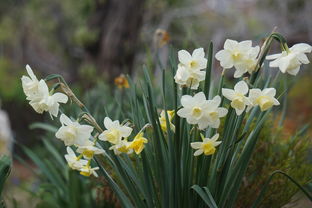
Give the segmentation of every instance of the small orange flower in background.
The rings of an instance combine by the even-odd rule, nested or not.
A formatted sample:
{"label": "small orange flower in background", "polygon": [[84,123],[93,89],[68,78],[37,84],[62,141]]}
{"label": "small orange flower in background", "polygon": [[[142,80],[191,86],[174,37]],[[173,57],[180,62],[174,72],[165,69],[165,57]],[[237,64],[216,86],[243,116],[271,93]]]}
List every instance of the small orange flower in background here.
{"label": "small orange flower in background", "polygon": [[129,88],[129,84],[127,79],[124,74],[120,74],[119,76],[114,79],[114,82],[116,86],[120,89],[125,88]]}
{"label": "small orange flower in background", "polygon": [[154,40],[156,43],[157,47],[161,48],[162,47],[168,43],[170,39],[170,36],[168,32],[162,29],[158,29],[155,31],[155,35]]}

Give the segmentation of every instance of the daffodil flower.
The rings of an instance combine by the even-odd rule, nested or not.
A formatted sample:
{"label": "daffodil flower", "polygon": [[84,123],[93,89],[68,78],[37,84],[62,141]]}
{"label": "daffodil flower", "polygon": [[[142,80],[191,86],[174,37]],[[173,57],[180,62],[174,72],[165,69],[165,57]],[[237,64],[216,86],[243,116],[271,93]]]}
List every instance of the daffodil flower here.
{"label": "daffodil flower", "polygon": [[126,138],[126,137],[130,136],[131,132],[132,132],[132,128],[129,127],[124,125],[121,125],[118,120],[112,121],[109,117],[105,117],[104,121],[104,125],[107,130],[104,131],[99,135],[99,139],[103,141],[107,141],[113,144],[117,144],[121,141],[122,137]]}
{"label": "daffodil flower", "polygon": [[88,163],[88,161],[80,158],[76,156],[75,152],[69,147],[67,147],[67,155],[66,153],[65,158],[68,164],[71,169],[78,170],[84,166],[86,166]]}
{"label": "daffodil flower", "polygon": [[36,112],[41,114],[46,111],[51,115],[56,117],[58,115],[59,109],[59,103],[67,103],[68,99],[68,98],[65,94],[61,93],[55,93],[51,95],[49,91],[48,87],[44,80],[40,80],[38,84],[38,92],[34,95],[30,97],[29,96],[30,101],[29,103],[33,108]]}
{"label": "daffodil flower", "polygon": [[127,138],[125,138],[121,140],[118,144],[112,145],[109,149],[109,150],[113,150],[115,155],[120,155],[122,153],[128,154],[132,154],[133,153],[133,149],[129,148],[130,142],[128,142]]}
{"label": "daffodil flower", "polygon": [[73,121],[64,114],[63,113],[60,117],[60,121],[62,125],[55,135],[58,139],[62,140],[66,146],[76,145],[78,146],[82,146],[86,145],[89,141],[89,139],[94,128],[92,126],[88,125],[82,125],[75,121]]}
{"label": "daffodil flower", "polygon": [[274,105],[280,105],[279,101],[274,97],[276,94],[276,89],[272,88],[267,88],[262,90],[258,89],[251,89],[249,92],[249,98],[253,106],[259,106],[261,110],[261,111],[265,111],[272,107]]}
{"label": "daffodil flower", "polygon": [[219,137],[219,134],[215,134],[212,138],[204,138],[203,134],[202,136],[201,134],[202,140],[202,142],[195,142],[191,143],[191,147],[196,150],[194,154],[194,156],[198,156],[204,153],[204,155],[211,155],[215,153],[216,149],[217,146],[220,145],[221,141],[217,141]]}
{"label": "daffodil flower", "polygon": [[203,48],[198,48],[193,51],[192,55],[188,52],[185,50],[181,50],[178,52],[178,56],[180,63],[178,64],[178,68],[176,73],[174,77],[176,83],[183,87],[184,86],[189,87],[192,89],[197,89],[199,85],[199,83],[205,79],[205,76],[206,72],[201,70],[206,68],[207,64],[207,59],[205,58],[205,54]]}
{"label": "daffodil flower", "polygon": [[204,129],[208,127],[209,126],[213,128],[218,128],[220,124],[220,117],[224,117],[227,113],[227,109],[220,107],[219,106],[221,102],[221,100],[220,96],[216,96],[211,100],[206,100],[206,98],[203,92],[199,92],[193,96],[187,95],[182,96],[181,100],[181,104],[183,108],[178,111],[177,113],[180,117],[185,118],[189,124],[198,124],[199,129]]}
{"label": "daffodil flower", "polygon": [[231,104],[231,105],[235,110],[237,115],[241,115],[244,110],[245,110],[246,106],[252,104],[246,96],[249,90],[248,86],[245,81],[240,81],[234,86],[234,90],[230,89],[222,88],[222,92],[223,96],[232,101]]}
{"label": "daffodil flower", "polygon": [[308,44],[304,43],[300,43],[294,45],[286,51],[283,51],[282,53],[270,55],[266,57],[266,59],[271,60],[272,60],[269,65],[271,67],[278,67],[282,73],[286,73],[296,76],[299,71],[301,65],[310,63],[306,55],[306,53],[311,53],[312,49],[312,47]]}
{"label": "daffodil flower", "polygon": [[193,51],[192,56],[188,51],[184,50],[180,50],[178,53],[178,56],[179,62],[192,71],[196,71],[198,70],[205,69],[207,65],[207,59],[205,58],[205,54],[203,48],[198,48]]}
{"label": "daffodil flower", "polygon": [[[165,112],[163,109],[160,115],[160,118],[159,118],[161,129],[164,131],[162,132],[167,132],[167,125]],[[168,119],[170,128],[174,133],[175,129],[175,127],[173,123],[172,125],[172,120],[174,116],[175,111],[173,110],[169,111],[167,111]]]}
{"label": "daffodil flower", "polygon": [[139,132],[135,137],[133,141],[129,144],[128,148],[134,150],[136,154],[140,154],[144,148],[146,143],[148,143],[148,141],[145,137],[144,139],[144,134],[143,132]]}
{"label": "daffodil flower", "polygon": [[239,42],[235,41],[236,40],[227,39],[224,44],[224,49],[220,51],[215,54],[216,59],[220,61],[220,65],[225,69],[229,69],[233,67],[236,69],[234,76],[236,78],[240,77],[245,73],[247,72],[252,73],[252,72],[255,68],[257,61],[257,57],[259,53],[260,49],[260,46],[252,47],[252,41],[248,40]]}
{"label": "daffodil flower", "polygon": [[99,148],[95,146],[93,142],[90,142],[92,143],[82,146],[78,146],[78,147],[76,151],[79,153],[83,154],[83,155],[86,159],[90,159],[93,158],[94,155],[100,154],[104,154],[105,152],[104,150]]}
{"label": "daffodil flower", "polygon": [[79,169],[81,175],[88,177],[92,175],[95,175],[93,176],[98,177],[98,173],[97,175],[96,170],[99,170],[99,167],[95,167],[93,168],[89,165],[91,164],[88,164]]}

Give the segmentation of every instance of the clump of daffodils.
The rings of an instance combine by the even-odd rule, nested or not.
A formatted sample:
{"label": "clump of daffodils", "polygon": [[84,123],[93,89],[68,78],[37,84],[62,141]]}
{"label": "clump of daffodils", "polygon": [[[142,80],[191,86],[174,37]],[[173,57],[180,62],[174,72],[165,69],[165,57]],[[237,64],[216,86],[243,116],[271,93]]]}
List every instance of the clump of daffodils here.
{"label": "clump of daffodils", "polygon": [[[148,190],[154,188],[155,183],[147,180],[167,180],[165,176],[170,175],[170,180],[185,170],[192,169],[189,176],[197,174],[196,178],[190,178],[185,172],[177,177],[187,177],[186,181],[194,181],[200,178],[201,183],[205,181],[213,182],[209,185],[220,185],[221,197],[229,198],[228,194],[238,186],[227,185],[235,179],[235,184],[239,184],[239,177],[245,175],[237,172],[244,170],[239,165],[244,163],[248,155],[252,153],[252,147],[265,117],[274,106],[281,105],[278,100],[281,95],[274,87],[271,82],[265,84],[261,83],[263,78],[257,74],[262,68],[265,59],[270,60],[269,66],[273,68],[279,68],[281,72],[295,75],[299,72],[301,65],[310,63],[306,55],[312,52],[312,47],[304,43],[297,44],[289,48],[283,39],[279,39],[282,52],[268,56],[269,48],[274,36],[270,36],[262,46],[254,46],[251,40],[239,41],[227,39],[222,49],[216,53],[215,57],[219,62],[223,72],[221,76],[229,69],[234,68],[234,86],[227,86],[221,78],[219,86],[216,90],[212,80],[205,80],[212,66],[207,63],[212,63],[213,55],[209,52],[208,60],[203,48],[197,48],[191,53],[185,50],[180,50],[177,55],[179,62],[173,71],[173,102],[163,102],[165,108],[158,111],[159,107],[158,99],[153,99],[154,94],[150,83],[146,82],[147,90],[143,89],[143,99],[132,96],[137,105],[131,114],[139,120],[140,125],[130,119],[120,120],[103,115],[103,123],[99,124],[84,105],[73,93],[62,78],[55,76],[49,76],[45,79],[38,79],[27,64],[26,69],[29,76],[23,76],[21,80],[26,99],[37,113],[48,112],[52,118],[57,117],[60,122],[60,126],[55,135],[66,147],[65,159],[71,169],[76,170],[83,176],[98,176],[97,170],[101,169],[107,180],[113,180],[103,166],[97,160],[104,156],[113,169],[120,171],[119,175],[127,177],[125,186],[134,185],[129,190],[136,190],[140,192],[148,184]],[[81,108],[82,112],[77,119],[59,112],[62,105],[68,103],[68,97]],[[139,200],[135,207],[140,207],[149,200],[143,193],[139,193],[124,204]],[[124,88],[125,93],[130,86],[125,76],[122,75],[115,79],[115,84],[120,88]],[[157,195],[170,195],[157,192],[167,190],[172,181],[155,186]],[[258,126],[250,135],[245,137],[249,130],[248,125],[255,121]],[[136,177],[144,172],[144,183],[141,187]],[[222,180],[230,172],[231,177],[218,184],[214,184],[214,179]],[[127,193],[120,198],[132,196],[138,193]],[[49,85],[53,80],[57,81],[50,90]],[[189,183],[185,187],[187,192],[183,197],[189,194]],[[240,136],[243,124],[247,126]],[[139,107],[141,100],[145,105],[140,109]],[[147,204],[153,207],[154,199]],[[239,143],[242,139],[247,139],[246,143]],[[215,178],[205,180],[207,175]],[[250,145],[247,149],[239,145]],[[226,204],[219,207],[232,207]],[[180,182],[184,182],[186,178],[181,178]],[[172,164],[177,170],[172,171]],[[172,89],[164,89],[164,93]],[[185,166],[183,158],[187,160]],[[152,133],[145,129],[150,128]],[[280,38],[275,34],[274,38]],[[147,115],[135,115],[142,113]],[[134,186],[140,186],[137,190]],[[226,165],[226,170],[222,172]]]}
{"label": "clump of daffodils", "polygon": [[[67,146],[67,154],[65,154],[65,158],[70,168],[79,171],[81,175],[98,177],[96,170],[100,170],[98,166],[93,167],[94,162],[92,162],[95,155],[106,155],[105,151],[98,143],[99,140],[109,142],[112,146],[108,149],[113,151],[117,156],[123,153],[130,154],[134,152],[139,155],[143,150],[148,141],[148,139],[144,137],[144,129],[149,125],[147,125],[134,137],[132,141],[128,141],[133,129],[125,124],[120,124],[119,120],[112,121],[109,117],[105,117],[104,122],[105,131],[103,131],[95,121],[91,114],[86,117],[89,124],[81,124],[81,119],[73,120],[63,113],[62,113],[59,118],[61,126],[55,134],[55,137],[64,142],[64,145]],[[58,117],[59,111],[60,103],[67,103],[69,97],[63,93],[58,92],[54,93],[55,89],[49,90],[47,82],[44,79],[38,80],[31,68],[27,64],[26,69],[29,76],[23,76],[21,80],[24,92],[29,103],[37,113],[49,112],[51,116]],[[71,90],[65,89],[64,92],[71,92]],[[172,112],[168,114],[172,116]]]}

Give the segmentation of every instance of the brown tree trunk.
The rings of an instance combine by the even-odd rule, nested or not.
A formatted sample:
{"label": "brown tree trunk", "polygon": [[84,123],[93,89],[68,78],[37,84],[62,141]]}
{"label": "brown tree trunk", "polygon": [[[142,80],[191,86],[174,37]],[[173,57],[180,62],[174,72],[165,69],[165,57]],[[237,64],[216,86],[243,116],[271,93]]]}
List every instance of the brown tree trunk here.
{"label": "brown tree trunk", "polygon": [[87,48],[90,57],[96,64],[100,72],[109,77],[110,81],[121,73],[131,73],[133,65],[135,54],[137,50],[139,33],[142,25],[144,6],[145,0],[108,0],[104,1],[98,0],[96,6],[96,11],[92,16],[89,23],[90,27],[100,29],[98,41],[92,46]]}

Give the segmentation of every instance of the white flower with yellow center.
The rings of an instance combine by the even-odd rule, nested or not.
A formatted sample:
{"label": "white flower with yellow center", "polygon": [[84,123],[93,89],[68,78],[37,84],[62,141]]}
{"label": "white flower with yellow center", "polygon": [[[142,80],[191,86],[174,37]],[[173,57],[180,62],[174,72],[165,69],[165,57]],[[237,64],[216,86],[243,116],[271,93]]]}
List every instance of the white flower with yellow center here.
{"label": "white flower with yellow center", "polygon": [[[165,112],[163,109],[161,113],[160,112],[159,122],[160,120],[160,125],[163,131],[163,132],[167,132],[167,124]],[[172,125],[172,120],[174,116],[175,111],[173,110],[169,111],[167,111],[168,119],[170,128],[173,132],[175,131],[175,127],[173,123]]]}
{"label": "white flower with yellow center", "polygon": [[92,168],[89,163],[88,164],[79,169],[81,175],[88,177],[91,175],[96,176],[94,177],[98,177],[98,173],[97,175],[96,170],[99,170],[99,167],[96,167]]}
{"label": "white flower with yellow center", "polygon": [[180,117],[185,118],[189,124],[198,124],[199,129],[204,129],[208,127],[209,126],[213,128],[218,128],[220,124],[220,117],[224,117],[227,113],[227,109],[220,107],[219,106],[221,102],[221,100],[220,96],[216,96],[211,100],[206,100],[206,98],[203,92],[199,92],[193,96],[187,95],[182,96],[181,100],[181,104],[183,108],[178,111],[177,113]]}
{"label": "white flower with yellow center", "polygon": [[204,129],[208,127],[209,126],[212,128],[219,128],[220,124],[220,118],[226,116],[226,115],[228,112],[229,111],[225,108],[221,107],[218,106],[221,104],[221,97],[217,95],[212,100],[208,100],[207,102],[207,106],[204,112],[204,116],[200,119],[198,125],[199,129]]}
{"label": "white flower with yellow center", "polygon": [[67,155],[66,153],[65,158],[68,164],[71,169],[78,170],[84,166],[88,164],[88,161],[80,158],[81,157],[77,157],[74,151],[69,147],[67,147]]}
{"label": "white flower with yellow center", "polygon": [[26,65],[26,69],[29,76],[22,76],[22,78],[21,78],[23,90],[25,94],[26,95],[28,100],[30,100],[32,96],[36,96],[34,95],[38,94],[38,86],[39,82],[37,78],[33,72],[30,66],[28,65]]}
{"label": "white flower with yellow center", "polygon": [[112,121],[109,117],[105,117],[104,121],[104,125],[107,130],[104,131],[99,135],[99,139],[103,141],[107,141],[113,144],[118,144],[124,136],[124,138],[129,137],[132,131],[132,128],[129,127],[124,125],[121,125],[118,120]]}
{"label": "white flower with yellow center", "polygon": [[66,146],[76,145],[77,146],[83,146],[89,143],[89,139],[93,130],[93,127],[89,125],[82,125],[75,121],[73,121],[64,114],[63,113],[60,117],[60,121],[62,125],[62,127],[56,132],[55,136],[59,139],[63,141]]}
{"label": "white flower with yellow center", "polygon": [[192,71],[183,65],[179,64],[178,67],[176,74],[174,78],[176,83],[183,87],[184,86],[188,87],[192,89],[196,89],[199,87],[199,83],[205,79],[205,75],[206,73],[207,72],[198,70],[196,71]]}
{"label": "white flower with yellow center", "polygon": [[212,138],[205,138],[203,137],[205,136],[201,135],[203,141],[201,142],[195,142],[191,143],[191,147],[196,150],[194,154],[194,156],[198,156],[204,153],[204,155],[211,155],[215,153],[216,149],[217,146],[220,145],[221,141],[217,141],[219,137],[219,134],[215,134]]}
{"label": "white flower with yellow center", "polygon": [[247,105],[250,105],[251,103],[247,97],[246,96],[249,90],[248,86],[245,81],[240,81],[234,86],[234,90],[230,89],[222,88],[222,95],[229,100],[231,100],[231,105],[235,110],[237,115],[241,115],[245,109]]}
{"label": "white flower with yellow center", "polygon": [[188,52],[185,50],[180,50],[178,53],[179,62],[178,67],[176,74],[174,78],[176,83],[183,87],[184,86],[189,87],[192,89],[197,89],[199,85],[199,83],[205,79],[205,76],[206,72],[201,70],[206,69],[207,63],[207,59],[205,58],[205,54],[203,48],[198,48],[193,51],[192,55]]}
{"label": "white flower with yellow center", "polygon": [[270,62],[269,66],[272,67],[278,67],[282,73],[286,73],[293,75],[297,75],[302,64],[306,64],[310,63],[305,53],[311,53],[312,49],[312,48],[309,44],[303,43],[293,45],[288,51],[283,51],[282,53],[270,55],[265,58],[269,60],[275,60]]}
{"label": "white flower with yellow center", "polygon": [[36,112],[41,114],[46,111],[52,116],[56,116],[58,115],[59,107],[59,103],[67,103],[68,99],[68,98],[65,94],[61,93],[55,93],[51,95],[50,95],[48,87],[44,80],[40,80],[38,84],[38,93],[30,97],[29,96],[30,101],[29,103],[33,108]]}
{"label": "white flower with yellow center", "polygon": [[180,50],[178,53],[178,57],[180,64],[184,65],[186,68],[193,72],[201,70],[206,68],[207,64],[207,59],[205,58],[205,54],[203,48],[198,48],[193,51],[192,56],[188,51],[184,50]]}
{"label": "white flower with yellow center", "polygon": [[220,51],[215,54],[216,59],[220,61],[220,65],[225,69],[229,69],[233,67],[235,67],[236,71],[235,70],[234,77],[236,78],[241,77],[244,73],[248,72],[251,73],[254,69],[256,65],[257,59],[256,59],[258,55],[260,50],[260,46],[252,47],[252,41],[249,40],[238,42],[234,40],[227,39],[224,44],[224,49]]}
{"label": "white flower with yellow center", "polygon": [[79,153],[83,154],[83,155],[86,159],[90,159],[93,158],[94,155],[103,154],[106,152],[104,150],[99,148],[95,146],[94,147],[94,143],[90,141],[90,143],[82,146],[78,146],[77,150],[75,150]]}
{"label": "white flower with yellow center", "polygon": [[109,150],[113,150],[115,155],[119,155],[123,153],[127,154],[131,154],[133,153],[133,149],[129,148],[130,142],[127,141],[127,138],[125,138],[121,140],[118,144],[112,145],[109,149]]}
{"label": "white flower with yellow center", "polygon": [[272,88],[267,88],[262,90],[258,89],[251,89],[249,92],[249,99],[251,102],[253,106],[259,106],[261,110],[261,111],[265,111],[272,107],[274,105],[280,105],[279,101],[275,98],[276,93],[276,89]]}

